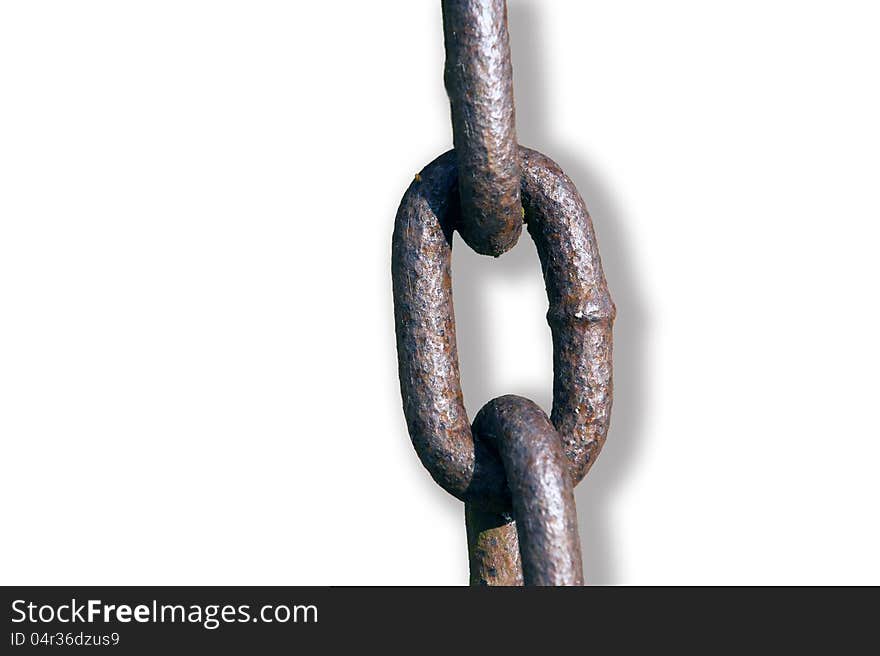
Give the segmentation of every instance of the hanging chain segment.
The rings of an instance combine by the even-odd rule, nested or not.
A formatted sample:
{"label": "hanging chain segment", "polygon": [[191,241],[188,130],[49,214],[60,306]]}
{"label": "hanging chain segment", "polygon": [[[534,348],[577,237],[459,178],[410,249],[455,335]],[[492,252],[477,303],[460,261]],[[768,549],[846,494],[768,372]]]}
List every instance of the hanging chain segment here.
{"label": "hanging chain segment", "polygon": [[[468,219],[466,181],[483,176],[486,170],[471,167],[456,135],[455,149],[440,156],[417,175],[400,202],[392,242],[392,270],[399,376],[405,417],[415,450],[435,481],[466,504],[466,520],[472,584],[507,585],[578,585],[584,581],[572,488],[585,476],[606,440],[612,400],[612,325],[616,311],[608,292],[589,214],[573,183],[552,160],[535,151],[518,146],[511,161],[517,163],[518,214],[525,222],[539,254],[549,302],[547,317],[553,340],[553,405],[550,419],[531,401],[510,395],[488,402],[470,426],[460,385],[451,281],[452,232],[466,233],[472,226],[489,225]],[[450,29],[466,16],[472,21],[491,16],[498,34],[502,22],[506,45],[506,7],[495,0],[448,1],[443,3],[447,40],[465,28]],[[494,229],[478,233],[497,245],[500,231]],[[491,81],[469,87],[476,90],[498,87]],[[489,175],[484,180],[497,180],[503,196],[504,177]],[[457,103],[450,89],[454,121]],[[476,77],[492,74],[488,68]]]}
{"label": "hanging chain segment", "polygon": [[475,418],[473,428],[475,434],[495,447],[501,456],[511,495],[521,557],[523,580],[525,585],[583,585],[582,563],[575,504],[570,477],[558,433],[542,410],[530,400],[518,396],[508,395],[492,400],[483,407]]}
{"label": "hanging chain segment", "polygon": [[511,513],[498,513],[482,510],[470,503],[465,503],[465,520],[468,544],[470,584],[476,586],[523,586],[523,577],[516,523]]}
{"label": "hanging chain segment", "polygon": [[454,146],[458,157],[459,187],[462,215],[458,230],[468,245],[480,254],[498,256],[514,246],[521,234],[520,175],[515,127],[515,114],[506,4],[505,0],[442,0],[446,55],[445,82],[450,100]]}

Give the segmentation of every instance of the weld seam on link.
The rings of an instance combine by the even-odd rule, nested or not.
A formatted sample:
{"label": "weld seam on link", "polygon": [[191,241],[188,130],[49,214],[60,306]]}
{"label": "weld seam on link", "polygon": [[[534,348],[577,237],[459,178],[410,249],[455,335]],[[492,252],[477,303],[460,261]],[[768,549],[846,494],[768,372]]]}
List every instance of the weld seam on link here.
{"label": "weld seam on link", "polygon": [[[490,511],[509,511],[510,501],[499,456],[473,439],[460,385],[451,284],[451,238],[459,210],[456,188],[457,174],[454,153],[449,151],[424,168],[405,194],[398,211],[392,243],[392,268],[399,379],[409,433],[420,459],[436,481],[454,496]],[[589,214],[573,183],[552,160],[537,152],[521,147],[522,195],[527,224],[539,253],[548,297],[554,368],[552,422],[560,434],[574,486],[583,478],[602,449],[607,433],[612,401],[612,327],[615,309],[607,288]]]}

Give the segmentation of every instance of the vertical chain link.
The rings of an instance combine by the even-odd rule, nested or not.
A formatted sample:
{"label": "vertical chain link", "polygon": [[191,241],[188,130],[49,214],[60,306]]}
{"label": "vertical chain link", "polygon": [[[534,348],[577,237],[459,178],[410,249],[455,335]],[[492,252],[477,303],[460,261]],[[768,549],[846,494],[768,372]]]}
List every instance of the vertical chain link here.
{"label": "vertical chain link", "polygon": [[[447,55],[446,80],[452,107],[455,150],[444,153],[415,176],[398,208],[392,242],[392,273],[399,376],[405,418],[416,453],[435,481],[465,503],[472,585],[581,585],[583,578],[573,487],[586,475],[601,450],[607,436],[612,400],[612,327],[616,310],[607,289],[590,216],[574,184],[550,158],[516,144],[505,2],[501,0],[443,0]],[[549,419],[533,402],[513,395],[487,402],[470,426],[460,385],[451,279],[452,234],[456,229],[477,252],[499,255],[516,243],[524,219],[539,254],[549,303],[548,319],[553,342],[553,408]]]}
{"label": "vertical chain link", "polygon": [[451,105],[454,146],[458,161],[459,187],[462,214],[458,229],[466,243],[478,253],[497,256],[514,247],[521,233],[520,174],[515,126],[515,114],[506,4],[505,0],[442,0],[446,55],[445,82]]}

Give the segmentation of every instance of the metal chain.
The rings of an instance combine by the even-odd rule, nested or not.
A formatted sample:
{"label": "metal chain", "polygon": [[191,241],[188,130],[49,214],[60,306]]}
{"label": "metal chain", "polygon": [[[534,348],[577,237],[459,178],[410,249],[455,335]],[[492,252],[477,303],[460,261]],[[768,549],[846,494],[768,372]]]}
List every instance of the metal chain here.
{"label": "metal chain", "polygon": [[459,187],[462,215],[457,229],[467,244],[480,254],[497,256],[514,247],[521,233],[520,170],[515,129],[515,115],[512,76],[505,0],[472,1],[442,0],[446,55],[445,82],[450,100],[454,148],[458,155]]}
{"label": "metal chain", "polygon": [[[584,583],[573,488],[587,474],[606,440],[612,400],[612,326],[616,310],[607,289],[590,216],[573,183],[554,162],[541,153],[516,145],[505,0],[442,0],[447,58],[445,78],[452,110],[455,149],[440,156],[414,177],[398,208],[392,243],[392,272],[399,375],[405,417],[416,453],[435,481],[465,503],[471,583],[494,585],[579,585]],[[505,396],[489,401],[469,424],[460,384],[451,283],[452,233],[457,230],[469,246],[484,254],[499,255],[517,243],[523,219],[536,246],[541,263],[549,302],[548,321],[553,339],[553,408],[549,419],[535,403],[517,396]]]}

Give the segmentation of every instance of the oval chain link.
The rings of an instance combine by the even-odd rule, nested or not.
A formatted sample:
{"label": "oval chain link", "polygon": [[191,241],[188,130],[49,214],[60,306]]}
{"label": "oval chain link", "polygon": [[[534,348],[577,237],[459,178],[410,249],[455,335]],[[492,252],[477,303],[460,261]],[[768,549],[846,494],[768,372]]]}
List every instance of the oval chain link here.
{"label": "oval chain link", "polygon": [[[590,216],[574,184],[550,158],[516,144],[505,3],[501,0],[443,0],[447,55],[446,80],[452,107],[455,150],[444,153],[415,176],[398,209],[392,242],[392,271],[399,379],[408,431],[420,460],[438,484],[465,503],[472,584],[580,585],[583,579],[573,488],[588,472],[606,440],[612,401],[612,331],[615,309],[607,288]],[[479,253],[498,255],[516,243],[523,219],[534,242],[542,267],[549,304],[547,316],[553,340],[553,404],[550,419],[533,402],[513,395],[490,400],[469,424],[460,384],[451,283],[452,232],[456,231]],[[511,202],[517,207],[515,226],[509,219]]]}

